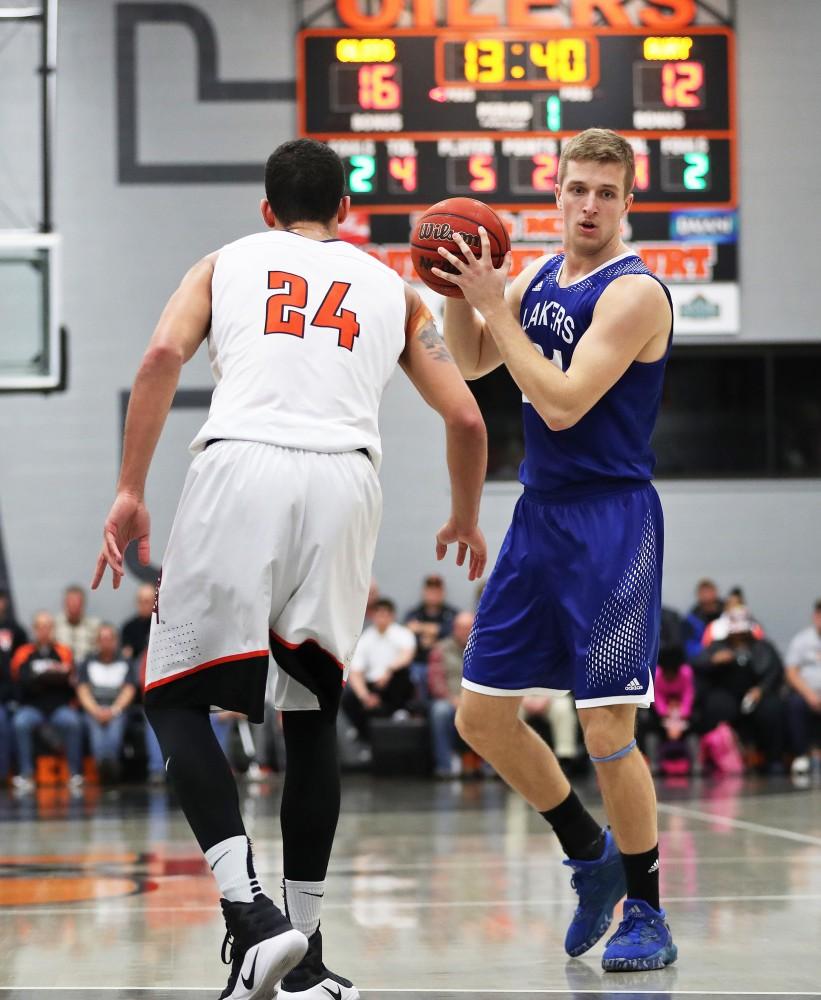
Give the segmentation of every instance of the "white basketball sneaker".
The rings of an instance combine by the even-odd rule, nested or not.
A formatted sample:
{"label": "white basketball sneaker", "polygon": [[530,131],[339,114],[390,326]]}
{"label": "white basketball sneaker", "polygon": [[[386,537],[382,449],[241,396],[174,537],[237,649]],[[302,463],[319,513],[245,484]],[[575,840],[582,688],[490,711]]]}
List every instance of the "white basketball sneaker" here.
{"label": "white basketball sneaker", "polygon": [[322,940],[319,928],[308,939],[309,945],[308,950],[301,962],[283,979],[279,993],[279,1000],[356,1000],[360,1000],[359,991],[350,981],[328,970],[322,960]]}

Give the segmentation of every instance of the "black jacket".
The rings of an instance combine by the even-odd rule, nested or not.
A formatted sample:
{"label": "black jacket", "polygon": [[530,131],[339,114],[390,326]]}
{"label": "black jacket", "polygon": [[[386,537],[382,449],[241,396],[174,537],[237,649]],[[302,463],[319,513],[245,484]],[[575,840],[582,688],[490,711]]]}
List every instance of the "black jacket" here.
{"label": "black jacket", "polygon": [[[752,686],[761,687],[762,694],[777,693],[784,679],[784,669],[782,660],[775,646],[765,638],[757,639],[753,638],[747,647],[735,650],[727,639],[713,642],[694,659],[692,665],[696,671],[698,685],[720,687],[737,692],[742,696]],[[735,653],[733,661],[717,665],[712,663],[712,654],[727,648]]]}
{"label": "black jacket", "polygon": [[12,661],[12,674],[17,686],[20,703],[34,706],[49,715],[61,706],[71,704],[75,699],[75,681],[71,653],[67,647],[57,644],[42,648],[33,643],[19,647]]}

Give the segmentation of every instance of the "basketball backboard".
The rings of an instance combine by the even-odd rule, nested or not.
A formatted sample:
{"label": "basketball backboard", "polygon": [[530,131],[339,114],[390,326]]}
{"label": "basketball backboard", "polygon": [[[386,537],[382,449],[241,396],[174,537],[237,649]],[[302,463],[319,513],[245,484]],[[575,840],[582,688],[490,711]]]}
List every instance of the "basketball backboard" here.
{"label": "basketball backboard", "polygon": [[49,391],[60,387],[63,368],[59,316],[59,235],[52,233],[47,234],[6,230],[0,232],[0,391]]}

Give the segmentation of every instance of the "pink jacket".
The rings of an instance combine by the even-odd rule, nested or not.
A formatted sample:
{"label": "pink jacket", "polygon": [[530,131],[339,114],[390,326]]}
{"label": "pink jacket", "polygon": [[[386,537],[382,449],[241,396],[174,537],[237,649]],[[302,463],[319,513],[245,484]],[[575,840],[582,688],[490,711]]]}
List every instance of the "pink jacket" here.
{"label": "pink jacket", "polygon": [[656,668],[654,677],[655,693],[654,709],[661,718],[669,715],[671,711],[671,702],[677,702],[679,707],[679,714],[684,718],[689,718],[692,712],[695,695],[695,683],[693,670],[689,664],[682,664],[676,677],[668,680],[665,676],[660,666]]}

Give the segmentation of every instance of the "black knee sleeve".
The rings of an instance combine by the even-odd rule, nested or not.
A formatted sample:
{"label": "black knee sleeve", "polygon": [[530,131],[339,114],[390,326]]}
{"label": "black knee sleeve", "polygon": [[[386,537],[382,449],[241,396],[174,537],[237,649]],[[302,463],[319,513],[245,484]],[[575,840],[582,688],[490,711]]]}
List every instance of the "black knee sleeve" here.
{"label": "black knee sleeve", "polygon": [[206,850],[225,839],[245,833],[240,811],[236,784],[228,762],[213,731],[207,708],[152,707],[146,709],[146,716],[156,735],[166,761],[166,769],[183,811],[202,850]]}
{"label": "black knee sleeve", "polygon": [[317,711],[286,711],[282,713],[286,755],[286,767],[280,814],[283,840],[284,875],[288,880],[321,881],[325,879],[340,809],[340,778],[335,719],[329,717],[329,713]]}

